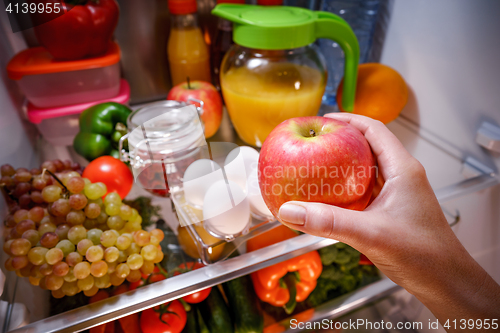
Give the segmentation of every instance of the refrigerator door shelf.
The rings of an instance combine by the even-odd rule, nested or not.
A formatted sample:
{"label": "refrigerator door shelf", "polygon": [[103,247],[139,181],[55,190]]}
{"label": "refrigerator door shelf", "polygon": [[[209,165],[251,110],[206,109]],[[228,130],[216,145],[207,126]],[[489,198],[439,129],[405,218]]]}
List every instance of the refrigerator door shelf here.
{"label": "refrigerator door shelf", "polygon": [[500,153],[500,127],[488,122],[483,122],[479,129],[478,129],[476,138],[476,142],[483,147],[493,152]]}
{"label": "refrigerator door shelf", "polygon": [[[377,282],[371,284],[355,291],[336,298],[321,305],[315,308],[314,312],[308,322],[322,323],[324,319],[332,320],[336,319],[355,310],[372,303],[380,299],[390,295],[397,291],[402,290],[402,288],[387,278],[385,278]],[[284,332],[287,333],[295,333],[301,330],[299,330],[290,328]],[[281,326],[286,327],[289,323],[289,319],[284,319]],[[299,313],[293,317],[300,317]]]}

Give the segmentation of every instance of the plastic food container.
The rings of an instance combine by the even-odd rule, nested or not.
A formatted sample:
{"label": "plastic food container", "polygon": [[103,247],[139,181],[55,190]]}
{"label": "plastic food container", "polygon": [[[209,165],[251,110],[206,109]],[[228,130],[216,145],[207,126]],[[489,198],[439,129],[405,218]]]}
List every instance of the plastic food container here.
{"label": "plastic food container", "polygon": [[79,116],[84,110],[94,105],[106,102],[115,102],[124,104],[128,103],[130,96],[130,88],[128,82],[122,78],[118,95],[112,98],[105,99],[89,103],[77,104],[55,108],[41,109],[29,103],[27,107],[27,116],[30,122],[35,123],[41,133],[46,140],[53,145],[60,146],[65,146],[72,145],[74,138],[79,130]]}
{"label": "plastic food container", "polygon": [[22,51],[13,57],[7,66],[7,70],[9,78],[16,80],[29,101],[35,106],[41,108],[48,108],[85,103],[112,98],[118,95],[120,87],[120,70],[119,66],[120,52],[118,44],[111,42],[107,52],[103,56],[72,61],[55,61],[45,48],[41,47],[30,48]]}

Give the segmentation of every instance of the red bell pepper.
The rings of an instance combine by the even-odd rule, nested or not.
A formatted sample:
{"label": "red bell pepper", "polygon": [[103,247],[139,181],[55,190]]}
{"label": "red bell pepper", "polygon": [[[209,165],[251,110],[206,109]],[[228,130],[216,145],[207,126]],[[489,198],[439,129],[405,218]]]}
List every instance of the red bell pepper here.
{"label": "red bell pepper", "polygon": [[[51,11],[31,14],[34,25],[35,34],[40,44],[45,47],[54,58],[64,60],[72,60],[98,56],[104,54],[107,50],[113,34],[118,22],[119,12],[119,8],[116,0],[68,0],[60,2],[60,6],[61,12]],[[52,0],[37,0],[36,3],[41,3],[45,4],[55,2]]]}

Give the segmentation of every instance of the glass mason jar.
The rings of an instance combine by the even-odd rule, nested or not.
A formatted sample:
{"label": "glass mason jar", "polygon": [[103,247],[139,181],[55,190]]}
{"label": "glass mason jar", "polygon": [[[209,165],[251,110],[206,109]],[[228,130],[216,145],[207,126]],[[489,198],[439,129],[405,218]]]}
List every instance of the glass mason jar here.
{"label": "glass mason jar", "polygon": [[226,54],[221,66],[221,86],[226,106],[233,124],[238,134],[246,143],[260,148],[268,135],[279,123],[289,118],[307,116],[315,116],[319,111],[326,83],[327,75],[324,59],[314,44],[287,50],[264,50],[248,48],[235,44]]}
{"label": "glass mason jar", "polygon": [[[169,196],[170,191],[174,191],[182,187],[182,177],[187,166],[199,158],[200,147],[207,145],[205,140],[203,123],[198,115],[202,113],[203,102],[196,100],[192,100],[202,105],[198,108],[185,102],[171,101],[162,101],[149,104],[133,112],[127,120],[128,134],[121,139],[120,144],[121,160],[130,162],[135,180],[145,189],[154,194],[165,197]],[[122,147],[124,139],[128,139],[128,154]]]}

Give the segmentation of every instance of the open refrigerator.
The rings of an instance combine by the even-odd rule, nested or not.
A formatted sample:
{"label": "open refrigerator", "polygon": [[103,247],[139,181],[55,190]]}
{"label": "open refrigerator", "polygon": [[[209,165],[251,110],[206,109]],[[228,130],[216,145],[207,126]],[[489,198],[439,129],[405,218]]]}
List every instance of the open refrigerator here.
{"label": "open refrigerator", "polygon": [[[500,165],[500,79],[500,40],[498,36],[500,3],[486,0],[442,0],[430,2],[394,0],[389,2],[390,14],[380,61],[398,70],[410,86],[410,99],[400,117],[388,125],[405,146],[424,166],[432,186],[454,231],[466,248],[496,281],[500,282],[500,194],[498,169]],[[175,277],[114,297],[95,305],[89,305],[49,317],[47,293],[4,269],[5,254],[0,254],[2,270],[5,276],[0,313],[0,331],[5,332],[77,332],[166,302],[205,288],[248,274],[265,267],[332,244],[337,241],[305,235],[249,253],[242,254]],[[24,98],[13,81],[5,73],[6,64],[13,55],[29,45],[29,38],[11,31],[4,13],[0,13],[0,68],[2,75],[0,94],[2,109],[0,113],[0,162],[33,168],[48,159],[75,159],[75,153],[66,147],[53,146],[40,138],[35,127],[26,121]],[[322,304],[308,313],[308,322],[321,322],[326,319],[340,321],[359,318],[397,322],[423,322],[422,328],[367,330],[381,332],[426,332],[432,330],[425,324],[436,319],[421,303],[386,277],[378,281]],[[164,219],[176,219],[168,199],[162,199]],[[227,130],[221,139],[235,141],[226,113],[224,120]],[[126,67],[135,66],[131,49],[125,51]],[[154,99],[163,99],[166,87],[156,89]],[[140,96],[130,103],[136,109],[145,100]],[[0,204],[0,215],[7,214],[3,200]],[[118,30],[117,37],[122,39],[125,30]],[[129,81],[134,79],[134,74],[129,74]]]}

